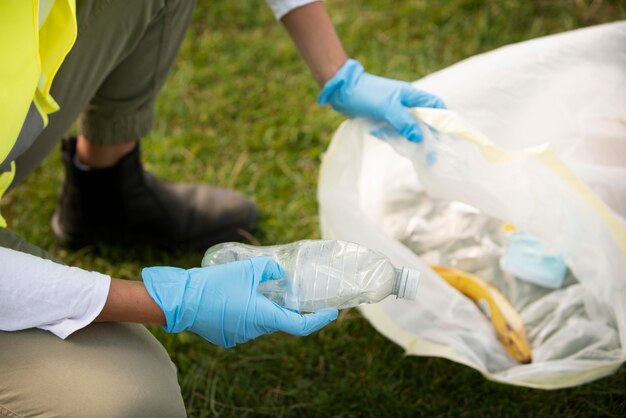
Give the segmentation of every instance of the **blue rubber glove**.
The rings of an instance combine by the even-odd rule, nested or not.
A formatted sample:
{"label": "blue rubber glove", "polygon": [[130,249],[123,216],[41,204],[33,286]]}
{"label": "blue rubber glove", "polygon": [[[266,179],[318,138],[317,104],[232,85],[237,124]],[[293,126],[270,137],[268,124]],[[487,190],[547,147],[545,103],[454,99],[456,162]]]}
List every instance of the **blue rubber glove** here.
{"label": "blue rubber glove", "polygon": [[171,267],[152,267],[143,269],[142,274],[146,289],[164,312],[166,319],[165,331],[172,333],[189,330],[198,334],[209,341],[224,347],[231,347],[262,335],[280,331],[299,336],[304,336],[318,330],[336,318],[338,313],[336,309],[323,310],[312,314],[302,315],[278,306],[256,290],[260,283],[267,280],[278,279],[284,275],[282,268],[273,259],[266,257],[257,257],[248,260],[201,268],[187,270]]}
{"label": "blue rubber glove", "polygon": [[413,87],[410,83],[376,76],[366,73],[358,61],[349,59],[325,85],[318,98],[318,104],[323,105],[329,103],[337,111],[349,117],[361,116],[386,121],[403,136],[413,142],[421,142],[424,137],[415,119],[406,108],[417,107],[447,108],[442,100],[435,96]]}

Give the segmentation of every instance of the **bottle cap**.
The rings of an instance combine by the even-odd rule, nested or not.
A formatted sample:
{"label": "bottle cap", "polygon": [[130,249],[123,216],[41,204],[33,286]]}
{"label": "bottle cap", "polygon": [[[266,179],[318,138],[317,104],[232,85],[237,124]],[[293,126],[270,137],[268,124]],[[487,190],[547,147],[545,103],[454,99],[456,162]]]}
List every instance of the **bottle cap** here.
{"label": "bottle cap", "polygon": [[420,272],[416,270],[405,267],[402,268],[397,298],[400,298],[413,300],[416,299],[418,283],[419,283]]}

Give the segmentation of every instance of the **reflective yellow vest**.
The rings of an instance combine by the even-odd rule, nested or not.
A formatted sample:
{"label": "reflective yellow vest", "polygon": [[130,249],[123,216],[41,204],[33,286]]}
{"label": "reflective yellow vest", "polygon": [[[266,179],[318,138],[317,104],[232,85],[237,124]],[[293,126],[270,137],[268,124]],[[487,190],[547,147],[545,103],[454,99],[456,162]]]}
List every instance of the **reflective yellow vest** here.
{"label": "reflective yellow vest", "polygon": [[[15,144],[31,104],[34,103],[46,126],[48,122],[48,114],[58,111],[59,107],[50,94],[50,88],[54,77],[75,41],[77,33],[75,0],[55,0],[43,25],[39,29],[39,0],[1,0],[0,5],[0,88],[0,162],[4,161]],[[11,171],[0,174],[0,199],[10,184],[15,174],[15,165],[11,163]],[[6,223],[0,214],[0,227],[6,227]]]}

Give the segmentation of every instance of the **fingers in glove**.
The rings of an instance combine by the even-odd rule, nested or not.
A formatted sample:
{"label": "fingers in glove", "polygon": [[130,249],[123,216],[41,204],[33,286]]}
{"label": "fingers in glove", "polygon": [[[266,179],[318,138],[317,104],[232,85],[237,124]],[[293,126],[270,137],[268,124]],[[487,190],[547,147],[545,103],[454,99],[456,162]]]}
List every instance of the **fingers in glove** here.
{"label": "fingers in glove", "polygon": [[260,283],[270,280],[276,280],[282,278],[285,273],[282,267],[272,258],[264,256],[251,258],[249,261],[251,263],[253,270],[254,282],[255,288]]}
{"label": "fingers in glove", "polygon": [[306,336],[322,328],[337,318],[338,314],[338,309],[326,309],[310,314],[301,314],[285,309],[277,307],[282,311],[277,313],[275,318],[276,322],[275,325],[277,330],[279,330],[295,336]]}
{"label": "fingers in glove", "polygon": [[414,116],[410,112],[408,109],[402,106],[396,106],[392,112],[388,112],[385,118],[400,134],[412,142],[419,143],[423,140],[423,135]]}
{"label": "fingers in glove", "polygon": [[401,96],[401,102],[404,106],[411,107],[422,107],[446,109],[447,108],[444,102],[439,97],[423,91],[408,84],[402,89]]}

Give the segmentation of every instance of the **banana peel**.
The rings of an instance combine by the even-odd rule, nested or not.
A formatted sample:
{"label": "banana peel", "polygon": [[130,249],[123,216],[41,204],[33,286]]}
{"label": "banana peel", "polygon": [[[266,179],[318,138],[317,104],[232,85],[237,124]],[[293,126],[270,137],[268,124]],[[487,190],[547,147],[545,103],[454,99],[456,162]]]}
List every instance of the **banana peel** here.
{"label": "banana peel", "polygon": [[526,364],[532,362],[532,350],[527,338],[524,324],[519,315],[509,302],[496,288],[475,275],[456,269],[436,265],[431,267],[434,271],[452,286],[477,304],[481,310],[491,321],[496,331],[498,338],[506,350],[516,361]]}

